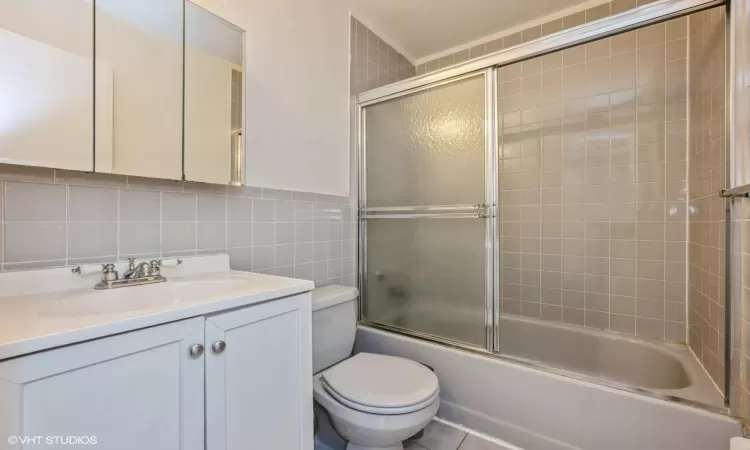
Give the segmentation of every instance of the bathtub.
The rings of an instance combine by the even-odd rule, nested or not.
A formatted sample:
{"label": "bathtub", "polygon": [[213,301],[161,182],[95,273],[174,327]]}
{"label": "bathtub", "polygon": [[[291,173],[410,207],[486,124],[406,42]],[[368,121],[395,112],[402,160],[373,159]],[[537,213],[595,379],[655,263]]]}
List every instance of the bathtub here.
{"label": "bathtub", "polygon": [[687,346],[681,344],[647,340],[616,333],[607,332],[509,315],[502,315],[500,322],[500,354],[527,363],[573,373],[608,383],[614,387],[632,387],[666,395],[677,397],[719,408],[724,406],[723,396]]}
{"label": "bathtub", "polygon": [[[503,349],[507,356],[501,357],[466,351],[365,326],[358,328],[355,352],[363,351],[400,356],[420,361],[434,368],[441,385],[441,404],[438,417],[478,431],[528,450],[727,450],[730,437],[741,436],[740,424],[733,418],[687,405],[641,395],[613,387],[619,383],[632,384],[673,395],[702,389],[702,370],[691,365],[691,356],[681,345],[662,345],[601,332],[513,317],[503,318],[507,334]],[[621,352],[621,359],[638,358],[637,367],[623,367],[623,362],[602,355],[606,352]],[[564,375],[572,371],[581,372],[613,384],[590,382]],[[546,365],[555,364],[557,373],[534,368],[541,360]]]}

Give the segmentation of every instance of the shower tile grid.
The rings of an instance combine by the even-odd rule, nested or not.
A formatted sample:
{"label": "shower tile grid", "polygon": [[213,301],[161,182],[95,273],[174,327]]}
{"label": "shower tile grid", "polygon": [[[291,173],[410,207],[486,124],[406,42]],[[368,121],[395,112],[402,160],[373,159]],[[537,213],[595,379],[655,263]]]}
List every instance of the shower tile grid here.
{"label": "shower tile grid", "polygon": [[362,92],[411,77],[415,75],[415,67],[407,58],[384,41],[355,18],[351,16],[350,33],[350,48],[351,60],[350,91],[351,95],[356,95]]}
{"label": "shower tile grid", "polygon": [[693,351],[719,387],[724,390],[725,302],[723,286],[725,282],[724,270],[725,225],[725,202],[715,194],[725,186],[725,95],[724,50],[725,22],[724,9],[717,8],[692,15],[689,24],[690,41],[695,44],[690,46],[690,98],[691,106],[690,143],[691,155],[689,191],[690,211],[689,261],[690,265],[689,314],[689,342]]}
{"label": "shower tile grid", "polygon": [[687,147],[686,120],[686,19],[679,19],[502,68],[499,77],[502,227],[502,312],[582,326],[680,342],[685,341],[687,249],[686,212]]}
{"label": "shower tile grid", "polygon": [[516,447],[502,445],[492,441],[483,438],[477,435],[468,433],[445,423],[433,420],[425,428],[423,437],[419,439],[405,442],[405,450],[521,450]]}
{"label": "shower tile grid", "polygon": [[0,188],[2,192],[2,271],[11,271],[107,262],[133,257],[140,259],[211,254],[229,254],[231,267],[236,269],[312,280],[320,284],[355,284],[356,229],[353,210],[345,197],[250,187],[234,187],[16,166],[0,165]]}

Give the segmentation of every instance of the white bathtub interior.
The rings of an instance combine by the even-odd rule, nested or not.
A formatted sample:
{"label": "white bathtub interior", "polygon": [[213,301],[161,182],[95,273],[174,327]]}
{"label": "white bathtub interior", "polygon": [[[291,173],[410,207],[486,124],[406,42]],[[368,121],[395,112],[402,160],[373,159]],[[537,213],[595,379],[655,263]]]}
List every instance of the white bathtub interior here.
{"label": "white bathtub interior", "polygon": [[441,404],[438,417],[502,440],[525,450],[722,450],[728,448],[730,438],[741,435],[740,423],[733,418],[684,404],[669,402],[528,367],[492,356],[474,353],[361,325],[358,330],[355,352],[371,352],[399,356],[419,361],[433,368],[441,383]]}
{"label": "white bathtub interior", "polygon": [[[624,389],[632,389],[679,398],[724,410],[724,397],[687,345],[650,339],[644,339],[632,336],[543,321],[503,313],[500,318],[500,348],[499,355],[543,370],[551,370],[559,373]],[[444,330],[450,336],[461,336],[461,330],[469,329],[466,322],[462,321],[462,315],[472,312],[444,306],[439,309],[453,311],[437,323],[434,315],[416,310],[422,302],[416,302],[407,313],[398,313],[397,307],[392,310],[393,316],[381,318],[384,323],[394,324],[405,330]]]}

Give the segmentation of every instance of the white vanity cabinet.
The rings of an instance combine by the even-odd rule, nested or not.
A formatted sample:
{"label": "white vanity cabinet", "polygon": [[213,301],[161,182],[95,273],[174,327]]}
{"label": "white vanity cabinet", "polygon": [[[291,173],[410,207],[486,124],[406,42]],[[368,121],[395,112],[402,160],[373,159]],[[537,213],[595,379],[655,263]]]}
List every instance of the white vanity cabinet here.
{"label": "white vanity cabinet", "polygon": [[[313,423],[311,413],[313,405],[312,394],[311,321],[310,294],[303,294],[307,297],[302,308],[297,296],[210,317],[206,323],[206,437],[207,450],[244,449],[282,450],[312,449]],[[226,348],[219,353],[223,342]]]}
{"label": "white vanity cabinet", "polygon": [[[310,293],[302,293],[283,298],[116,335],[17,357],[0,363],[0,450],[38,448],[76,448],[93,447],[109,450],[197,450],[254,449],[313,450],[311,331]],[[96,445],[47,445],[44,440],[54,436],[96,438]],[[8,440],[9,436],[41,437],[42,442],[14,443]]]}
{"label": "white vanity cabinet", "polygon": [[[45,441],[49,438],[87,437],[96,439],[97,444],[88,446],[111,450],[164,450],[169,449],[198,450],[203,448],[204,433],[203,358],[193,359],[189,353],[189,347],[204,340],[204,318],[194,318],[177,322],[24,356],[0,363],[0,449],[55,448],[81,448],[87,445],[48,445]],[[12,435],[41,440],[13,444],[9,439]]]}

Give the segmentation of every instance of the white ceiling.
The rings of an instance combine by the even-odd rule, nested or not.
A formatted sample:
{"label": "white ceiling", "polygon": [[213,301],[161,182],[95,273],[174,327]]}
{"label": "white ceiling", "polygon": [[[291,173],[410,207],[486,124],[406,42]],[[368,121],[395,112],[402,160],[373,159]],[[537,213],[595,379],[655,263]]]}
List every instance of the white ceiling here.
{"label": "white ceiling", "polygon": [[603,3],[603,0],[350,0],[352,4],[352,14],[413,62],[418,63],[433,58],[427,58],[470,43],[529,22],[536,21],[541,18],[552,18],[561,16],[561,11],[573,12],[594,4]]}

